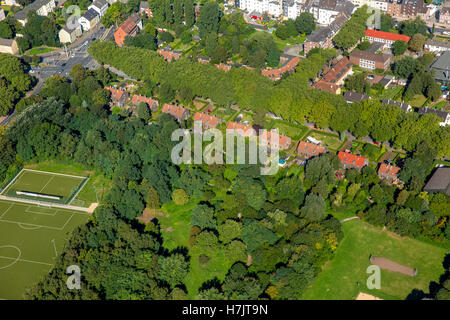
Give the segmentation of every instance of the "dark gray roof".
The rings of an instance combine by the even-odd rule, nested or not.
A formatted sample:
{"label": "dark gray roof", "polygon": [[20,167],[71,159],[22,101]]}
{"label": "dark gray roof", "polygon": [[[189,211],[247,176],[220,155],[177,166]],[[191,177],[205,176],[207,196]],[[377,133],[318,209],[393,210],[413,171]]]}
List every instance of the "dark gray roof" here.
{"label": "dark gray roof", "polygon": [[448,41],[442,41],[433,39],[429,39],[426,41],[426,45],[437,46],[441,47],[448,48],[450,49],[450,42]]}
{"label": "dark gray roof", "polygon": [[8,39],[0,38],[0,45],[2,46],[6,46],[11,47],[14,41],[13,39]]}
{"label": "dark gray roof", "polygon": [[444,192],[448,195],[450,195],[450,167],[441,167],[443,168],[438,168],[427,183],[424,188],[425,191],[434,192]]}
{"label": "dark gray roof", "polygon": [[106,5],[107,5],[107,2],[104,0],[96,0],[91,4],[93,5],[100,9]]}
{"label": "dark gray roof", "polygon": [[[408,111],[411,107],[410,105],[403,102],[396,101],[394,100],[387,99],[383,99],[380,101],[384,104],[391,105],[395,105],[399,107],[404,111]],[[381,81],[380,82],[381,84]]]}
{"label": "dark gray roof", "polygon": [[431,64],[430,68],[434,70],[434,75],[436,80],[444,82],[449,82],[450,80],[450,51],[446,51],[436,60]]}
{"label": "dark gray roof", "polygon": [[449,113],[445,111],[435,109],[431,109],[426,107],[422,108],[420,108],[418,112],[421,115],[428,114],[432,113],[435,114],[444,120],[446,119]]}
{"label": "dark gray roof", "polygon": [[359,102],[370,99],[370,97],[364,94],[363,94],[356,92],[350,91],[346,91],[344,94],[344,98],[349,102]]}
{"label": "dark gray roof", "polygon": [[89,21],[92,21],[95,17],[99,15],[98,12],[91,8],[92,9],[88,9],[82,16],[83,17]]}
{"label": "dark gray roof", "polygon": [[34,10],[36,10],[35,11],[39,9],[44,5],[50,2],[52,0],[35,0],[35,1],[23,9],[17,12],[14,16],[15,19],[18,20],[25,20],[27,15],[29,11]]}

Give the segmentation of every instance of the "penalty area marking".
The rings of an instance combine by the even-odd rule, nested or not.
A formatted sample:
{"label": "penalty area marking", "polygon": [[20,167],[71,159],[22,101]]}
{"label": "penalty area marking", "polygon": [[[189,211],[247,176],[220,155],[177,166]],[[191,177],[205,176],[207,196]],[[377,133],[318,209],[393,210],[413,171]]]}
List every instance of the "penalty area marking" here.
{"label": "penalty area marking", "polygon": [[2,258],[14,260],[9,264],[5,266],[1,267],[0,266],[0,270],[8,268],[12,266],[17,263],[20,259],[22,254],[21,250],[17,247],[12,245],[3,245],[5,246],[0,246],[0,249],[5,248],[11,248],[15,249],[18,253],[18,256],[15,258],[8,257],[4,256],[0,256],[0,258]]}

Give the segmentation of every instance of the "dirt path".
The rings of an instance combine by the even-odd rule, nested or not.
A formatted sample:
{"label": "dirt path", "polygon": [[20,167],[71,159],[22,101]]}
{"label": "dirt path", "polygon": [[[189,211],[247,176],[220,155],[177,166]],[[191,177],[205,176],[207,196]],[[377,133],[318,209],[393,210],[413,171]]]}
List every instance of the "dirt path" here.
{"label": "dirt path", "polygon": [[405,275],[411,276],[415,276],[417,274],[417,270],[397,263],[391,260],[381,257],[370,257],[370,262],[375,265],[377,265],[382,269],[401,273]]}

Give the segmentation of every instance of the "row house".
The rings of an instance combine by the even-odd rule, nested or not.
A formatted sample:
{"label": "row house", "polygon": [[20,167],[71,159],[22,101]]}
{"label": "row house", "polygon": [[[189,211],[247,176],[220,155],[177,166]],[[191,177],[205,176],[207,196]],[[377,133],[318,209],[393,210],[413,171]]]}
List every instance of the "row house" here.
{"label": "row house", "polygon": [[351,168],[355,168],[359,170],[363,168],[364,166],[368,165],[368,158],[360,156],[345,152],[339,151],[338,156],[342,164],[345,169]]}
{"label": "row house", "polygon": [[399,180],[397,175],[400,170],[400,168],[396,166],[389,164],[382,163],[379,167],[378,172],[378,176],[382,179],[384,179],[395,183],[399,181]]}
{"label": "row house", "polygon": [[[222,120],[214,116],[199,112],[197,112],[194,116],[193,120],[196,121],[200,121],[202,124],[202,130],[211,129],[217,128],[215,127],[222,122]],[[194,128],[196,128],[195,126],[194,124]]]}
{"label": "row house", "polygon": [[283,74],[287,73],[288,72],[295,72],[296,67],[300,61],[300,57],[292,56],[292,58],[285,63],[282,67],[275,69],[265,69],[261,71],[261,74],[267,77],[272,80],[280,80]]}
{"label": "row house", "polygon": [[138,95],[133,95],[131,102],[134,106],[137,106],[142,102],[147,104],[151,110],[151,111],[155,111],[158,109],[159,103],[158,101],[144,96]]}
{"label": "row house", "polygon": [[241,136],[246,137],[254,136],[256,135],[256,131],[250,126],[245,125],[240,123],[232,122],[228,122],[226,127],[227,131],[232,131],[236,133]]}
{"label": "row house", "polygon": [[356,92],[350,91],[345,91],[343,96],[344,98],[347,102],[349,104],[357,102],[360,102],[371,99],[371,97],[367,95]]}
{"label": "row house", "polygon": [[427,40],[424,47],[425,49],[426,50],[430,52],[441,52],[450,51],[450,42],[446,41],[442,41],[433,39],[427,39]]}
{"label": "row house", "polygon": [[8,39],[0,38],[0,53],[6,53],[13,54],[13,55],[17,54],[19,50],[18,47],[17,43],[15,39]]}
{"label": "row house", "polygon": [[129,99],[129,95],[126,91],[106,86],[108,87],[104,87],[104,89],[109,91],[111,95],[111,97],[110,97],[113,103],[119,106],[123,107]]}
{"label": "row house", "polygon": [[341,94],[341,89],[344,84],[344,80],[346,79],[348,75],[352,73],[352,64],[348,58],[345,57],[328,67],[323,71],[324,76],[313,86],[317,89],[330,92],[336,94]]}
{"label": "row house", "polygon": [[297,148],[297,152],[299,156],[307,160],[311,158],[316,157],[326,152],[327,152],[327,148],[319,145],[304,141],[300,141]]}
{"label": "row house", "polygon": [[359,7],[366,5],[371,8],[373,8],[379,10],[383,12],[386,12],[388,8],[388,1],[380,0],[348,0],[351,2],[356,6]]}
{"label": "row house", "polygon": [[171,61],[180,59],[182,56],[182,52],[178,50],[171,50],[171,48],[169,47],[164,47],[166,48],[158,49],[157,51],[166,61],[171,62]]}
{"label": "row house", "polygon": [[408,43],[410,39],[410,37],[409,36],[393,33],[380,31],[371,29],[367,29],[365,33],[365,38],[371,43],[375,42],[379,42],[384,44],[384,48],[392,48],[393,43],[398,40],[400,40],[404,41]]}
{"label": "row house", "polygon": [[117,45],[119,46],[123,46],[125,38],[128,36],[132,37],[136,36],[143,26],[142,21],[138,14],[133,14],[126,20],[121,24],[120,25],[114,34],[114,38]]}
{"label": "row house", "polygon": [[260,139],[260,143],[269,147],[270,148],[272,143],[272,139],[278,139],[278,145],[280,150],[285,150],[289,148],[292,142],[291,138],[287,136],[282,134],[278,134],[270,131],[267,131],[263,134],[259,135]]}
{"label": "row house", "polygon": [[421,107],[423,108],[419,108],[418,112],[420,115],[429,114],[434,114],[438,116],[441,119],[440,126],[445,126],[450,125],[450,113],[446,111],[428,108],[426,107]]}
{"label": "row house", "polygon": [[283,12],[283,0],[240,0],[235,4],[239,9],[246,10],[250,13],[250,17],[256,20],[261,20],[264,12],[271,16],[275,17],[279,17]]}
{"label": "row house", "polygon": [[349,18],[345,15],[341,15],[336,18],[328,27],[324,27],[317,29],[307,38],[303,44],[303,50],[305,55],[307,55],[309,51],[316,47],[325,49],[326,48],[331,48],[334,46],[332,40],[338,32],[344,25]]}
{"label": "row house", "polygon": [[387,70],[391,63],[392,55],[390,54],[379,54],[366,51],[354,50],[350,55],[350,62],[361,67],[362,68],[370,70],[378,69]]}
{"label": "row house", "polygon": [[23,9],[17,12],[14,16],[15,19],[19,21],[22,25],[23,26],[25,26],[27,22],[27,16],[30,11],[35,11],[37,15],[42,16],[48,16],[49,13],[53,12],[53,11],[56,6],[55,0],[36,0]]}
{"label": "row house", "polygon": [[99,15],[101,17],[105,14],[109,6],[108,2],[105,0],[95,0],[89,7],[88,5],[88,9],[92,9],[96,11]]}
{"label": "row house", "polygon": [[304,10],[310,13],[314,16],[316,22],[320,25],[328,26],[333,22],[338,15],[346,15],[349,19],[356,7],[352,2],[344,0],[310,0],[305,3],[305,8]]}
{"label": "row house", "polygon": [[183,107],[170,104],[164,104],[162,110],[163,113],[169,114],[173,117],[179,122],[182,120],[186,120],[189,118],[190,114],[190,110]]}
{"label": "row house", "polygon": [[72,24],[65,23],[67,24],[59,31],[59,39],[61,43],[71,43],[76,40],[76,39],[82,35],[82,30],[81,25],[78,21],[74,21],[74,23]]}
{"label": "row house", "polygon": [[387,9],[386,13],[395,18],[403,20],[408,19],[413,19],[420,15],[425,16],[427,11],[427,8],[424,3],[424,0],[388,0]]}

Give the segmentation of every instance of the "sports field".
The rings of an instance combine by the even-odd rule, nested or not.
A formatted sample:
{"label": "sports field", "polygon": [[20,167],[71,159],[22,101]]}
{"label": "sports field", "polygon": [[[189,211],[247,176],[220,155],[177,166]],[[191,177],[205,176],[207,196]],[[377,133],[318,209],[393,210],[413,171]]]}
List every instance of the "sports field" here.
{"label": "sports field", "polygon": [[[364,292],[385,299],[405,299],[413,289],[419,289],[428,294],[430,281],[438,282],[440,276],[444,273],[443,260],[449,250],[413,239],[399,236],[393,233],[376,228],[360,220],[352,220],[343,223],[344,238],[337,248],[334,258],[325,265],[322,271],[309,289],[303,294],[302,299],[336,300],[345,299],[355,299],[359,292]],[[366,282],[368,277],[367,268],[371,264],[368,258],[372,255],[378,257],[382,257],[411,268],[419,270],[415,277],[387,270],[381,270],[381,289],[367,289]]]}
{"label": "sports field", "polygon": [[[86,181],[87,177],[76,176],[49,172],[26,169],[23,169],[10,183],[1,194],[7,196],[11,197],[29,199],[46,202],[60,203],[64,204],[68,203],[81,188]],[[16,192],[23,192],[36,194],[40,195],[56,197],[56,199],[47,197],[42,197],[19,194]]]}
{"label": "sports field", "polygon": [[0,299],[22,299],[26,288],[37,282],[51,269],[56,257],[62,250],[72,230],[78,226],[87,222],[89,214],[83,212],[37,205],[7,200],[0,200]]}

